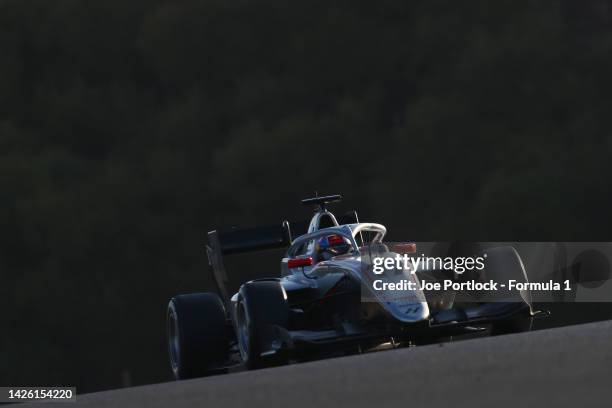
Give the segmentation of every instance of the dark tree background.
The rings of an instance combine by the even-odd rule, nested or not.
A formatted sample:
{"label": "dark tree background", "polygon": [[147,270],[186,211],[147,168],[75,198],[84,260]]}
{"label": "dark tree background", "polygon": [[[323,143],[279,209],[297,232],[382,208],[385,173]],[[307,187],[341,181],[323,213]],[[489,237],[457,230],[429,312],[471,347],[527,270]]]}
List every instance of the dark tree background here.
{"label": "dark tree background", "polygon": [[[203,247],[206,230],[228,224],[253,225],[309,216],[297,200],[315,193],[344,193],[347,208],[359,208],[362,217],[387,224],[395,235],[408,239],[610,240],[612,193],[608,186],[612,148],[610,110],[612,95],[612,4],[607,1],[357,1],[203,0],[162,1],[156,0],[0,0],[0,297],[3,303],[0,342],[0,385],[76,385],[81,392],[169,379],[164,326],[166,301],[175,293],[212,289]],[[274,268],[256,273],[277,274]]]}

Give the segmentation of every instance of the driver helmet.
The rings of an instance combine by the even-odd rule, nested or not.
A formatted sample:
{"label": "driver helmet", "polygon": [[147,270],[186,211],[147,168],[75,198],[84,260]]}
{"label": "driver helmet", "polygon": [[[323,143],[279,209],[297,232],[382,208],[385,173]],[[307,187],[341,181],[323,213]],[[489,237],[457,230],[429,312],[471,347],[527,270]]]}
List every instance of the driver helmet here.
{"label": "driver helmet", "polygon": [[322,259],[322,260],[326,260],[332,257],[345,254],[349,252],[351,248],[351,244],[348,239],[337,234],[322,237],[317,241],[316,248],[317,252]]}

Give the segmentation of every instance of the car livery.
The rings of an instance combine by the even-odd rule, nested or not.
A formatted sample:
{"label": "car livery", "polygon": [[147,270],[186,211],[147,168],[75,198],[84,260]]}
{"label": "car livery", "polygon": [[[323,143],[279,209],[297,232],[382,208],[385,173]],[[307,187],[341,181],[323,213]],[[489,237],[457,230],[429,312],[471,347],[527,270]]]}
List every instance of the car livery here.
{"label": "car livery", "polygon": [[[299,223],[284,222],[279,226],[223,231],[214,230],[208,233],[207,254],[218,293],[195,293],[174,296],[169,302],[167,317],[168,345],[172,370],[177,379],[189,378],[222,372],[232,367],[241,366],[251,369],[284,364],[323,355],[361,352],[387,344],[398,345],[430,342],[446,336],[484,331],[487,324],[497,333],[526,329],[534,315],[529,293],[525,291],[516,291],[505,301],[454,302],[452,294],[444,293],[432,297],[418,289],[418,280],[424,277],[431,279],[449,275],[448,271],[406,269],[393,273],[378,275],[372,273],[371,262],[374,255],[394,256],[399,250],[413,252],[416,244],[409,243],[389,248],[385,243],[386,228],[381,224],[359,222],[356,211],[338,218],[327,209],[327,204],[341,200],[340,195],[303,199],[304,204],[317,206],[314,215],[303,232],[297,234]],[[223,258],[228,255],[272,248],[286,248],[278,276],[244,282],[236,293],[229,295],[227,287],[229,281]],[[511,246],[488,249],[488,276],[503,275],[521,282],[528,281],[520,256]],[[390,283],[412,279],[417,289],[398,291],[378,291],[373,288],[374,278]]]}

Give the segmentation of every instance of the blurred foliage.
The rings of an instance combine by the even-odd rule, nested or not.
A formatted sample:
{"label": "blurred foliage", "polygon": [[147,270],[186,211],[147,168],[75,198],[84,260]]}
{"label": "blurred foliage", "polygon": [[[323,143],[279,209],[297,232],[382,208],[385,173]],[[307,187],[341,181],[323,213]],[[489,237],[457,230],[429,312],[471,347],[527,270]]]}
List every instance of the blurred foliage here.
{"label": "blurred foliage", "polygon": [[[81,392],[116,387],[128,373],[134,384],[168,379],[164,317],[167,298],[177,293],[211,289],[203,245],[207,229],[230,224],[253,225],[308,217],[298,200],[313,193],[344,193],[346,209],[359,208],[362,218],[388,224],[392,237],[419,240],[610,240],[612,194],[606,180],[612,169],[609,107],[612,96],[612,5],[606,1],[471,1],[285,2],[274,0],[87,1],[71,0],[0,0],[0,241],[1,298],[5,304],[0,341],[0,385],[76,385]],[[275,269],[256,272],[276,275]]]}

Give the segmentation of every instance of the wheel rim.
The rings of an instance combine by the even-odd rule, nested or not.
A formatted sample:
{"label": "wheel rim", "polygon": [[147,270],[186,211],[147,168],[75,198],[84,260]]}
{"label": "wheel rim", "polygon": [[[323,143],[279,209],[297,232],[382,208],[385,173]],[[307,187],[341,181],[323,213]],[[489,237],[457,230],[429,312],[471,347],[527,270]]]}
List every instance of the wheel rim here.
{"label": "wheel rim", "polygon": [[243,302],[241,301],[238,306],[237,315],[237,327],[238,343],[241,356],[243,361],[247,361],[249,356],[249,342],[248,323],[246,311],[245,307]]}
{"label": "wheel rim", "polygon": [[169,336],[168,341],[170,360],[172,368],[175,372],[178,368],[179,364],[180,348],[179,337],[178,322],[175,315],[174,311],[170,311],[168,321],[168,330]]}

